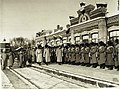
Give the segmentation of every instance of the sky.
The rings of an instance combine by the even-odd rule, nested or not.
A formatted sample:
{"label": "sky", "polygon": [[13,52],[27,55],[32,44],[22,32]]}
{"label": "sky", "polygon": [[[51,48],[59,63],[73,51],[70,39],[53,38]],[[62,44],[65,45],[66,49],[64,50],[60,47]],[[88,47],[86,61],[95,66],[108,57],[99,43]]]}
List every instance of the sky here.
{"label": "sky", "polygon": [[95,5],[98,2],[104,2],[108,4],[108,9],[109,15],[114,15],[117,11],[117,5],[118,7],[117,1],[119,0],[0,0],[0,17],[1,15],[0,22],[0,37],[2,41],[4,37],[5,38],[8,40],[13,38],[14,37],[19,37],[21,36],[27,38],[34,38],[36,33],[43,29],[48,30],[52,30],[56,28],[58,24],[61,26],[63,26],[64,29],[66,29],[66,25],[69,24],[69,16],[72,16],[70,15],[77,17],[77,13],[76,11],[80,9],[79,1],[80,2],[86,2],[86,5],[91,4]]}

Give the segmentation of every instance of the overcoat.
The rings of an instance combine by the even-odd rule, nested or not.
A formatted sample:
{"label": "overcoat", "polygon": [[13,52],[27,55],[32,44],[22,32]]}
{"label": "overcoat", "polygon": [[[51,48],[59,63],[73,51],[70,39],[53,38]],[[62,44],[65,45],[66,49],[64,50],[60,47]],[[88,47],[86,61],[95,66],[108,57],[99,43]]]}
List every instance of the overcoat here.
{"label": "overcoat", "polygon": [[69,46],[68,51],[68,61],[72,60],[71,59],[71,48]]}
{"label": "overcoat", "polygon": [[57,48],[56,50],[57,62],[62,62],[62,54],[63,56],[62,49],[61,48]]}
{"label": "overcoat", "polygon": [[90,61],[89,56],[90,48],[89,47],[85,47],[84,55],[85,59],[84,58],[84,63],[89,63]]}
{"label": "overcoat", "polygon": [[71,47],[71,62],[75,61],[75,48],[73,47]]}
{"label": "overcoat", "polygon": [[50,52],[49,48],[45,48],[44,50],[44,54],[45,60],[46,62],[50,62]]}
{"label": "overcoat", "polygon": [[68,56],[67,55],[68,53],[67,48],[64,48],[63,53],[64,57],[64,61],[67,62],[68,60]]}
{"label": "overcoat", "polygon": [[76,47],[75,50],[75,57],[76,63],[80,62],[80,53],[79,55],[80,52],[79,47]]}
{"label": "overcoat", "polygon": [[36,50],[36,54],[37,60],[35,61],[39,62],[42,62],[42,49],[38,49]]}
{"label": "overcoat", "polygon": [[115,60],[114,58],[115,62],[115,66],[118,66],[119,64],[119,45],[118,43],[115,47]]}
{"label": "overcoat", "polygon": [[97,52],[98,48],[97,46],[92,46],[90,50],[91,60],[90,59],[90,64],[93,64],[98,62],[97,58],[98,50]]}
{"label": "overcoat", "polygon": [[13,54],[11,52],[9,55],[8,66],[13,66],[13,62],[14,58],[13,60]]}
{"label": "overcoat", "polygon": [[100,46],[99,48],[99,52],[98,55],[99,53],[98,63],[99,65],[105,63],[106,59],[106,48],[104,46]]}
{"label": "overcoat", "polygon": [[106,59],[107,57],[106,61],[106,65],[114,65],[113,54],[114,56],[114,47],[112,46],[108,46],[106,50]]}
{"label": "overcoat", "polygon": [[81,47],[80,54],[80,63],[83,63],[85,59],[84,58],[84,54],[85,48],[83,47]]}
{"label": "overcoat", "polygon": [[2,53],[2,68],[6,68],[7,64],[7,59],[8,61],[7,57],[8,55],[6,53]]}
{"label": "overcoat", "polygon": [[23,53],[20,53],[19,56],[19,67],[22,67],[23,59]]}

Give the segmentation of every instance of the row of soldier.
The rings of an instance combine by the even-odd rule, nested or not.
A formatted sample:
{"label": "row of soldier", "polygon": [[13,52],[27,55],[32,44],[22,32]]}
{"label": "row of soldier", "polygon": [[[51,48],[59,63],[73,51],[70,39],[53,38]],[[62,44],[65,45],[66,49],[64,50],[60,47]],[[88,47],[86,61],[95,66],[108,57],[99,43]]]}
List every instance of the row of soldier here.
{"label": "row of soldier", "polygon": [[15,52],[11,51],[9,54],[5,53],[5,50],[3,50],[3,57],[2,55],[3,61],[3,68],[4,70],[7,65],[7,61],[9,61],[8,66],[11,67],[13,66],[14,60],[16,57],[19,61],[19,67],[31,66],[32,63],[36,63],[37,62],[40,66],[42,62],[43,63],[47,64],[47,65],[51,63],[55,63],[57,62],[59,64],[65,63],[70,64],[76,64],[76,65],[80,64],[81,66],[85,66],[89,67],[92,66],[93,68],[97,68],[95,67],[99,66],[104,69],[106,67],[111,70],[115,67],[118,71],[119,69],[119,49],[118,39],[116,39],[115,44],[116,42],[115,46],[111,41],[106,42],[108,43],[106,44],[103,42],[102,41],[98,43],[83,43],[79,45],[70,45],[70,44],[58,46],[56,47],[51,47],[47,45],[44,46],[46,47],[42,47],[40,44],[37,48],[30,48],[30,47],[26,49],[24,48],[20,49],[17,53],[16,55]]}
{"label": "row of soldier", "polygon": [[89,67],[92,66],[93,68],[97,68],[95,67],[100,66],[100,68],[104,69],[106,67],[110,70],[112,70],[114,68],[118,70],[119,70],[119,43],[117,38],[114,45],[112,41],[108,41],[106,45],[105,43],[101,41],[98,43],[83,43],[79,45],[73,45],[67,44],[65,47],[64,45],[55,47],[51,47],[47,45],[45,45],[45,48],[44,48],[39,45],[36,51],[37,63],[41,64],[44,60],[47,65],[51,62],[51,63],[56,62],[58,62],[58,64],[66,63],[69,64],[76,64],[76,65],[80,64],[80,65]]}

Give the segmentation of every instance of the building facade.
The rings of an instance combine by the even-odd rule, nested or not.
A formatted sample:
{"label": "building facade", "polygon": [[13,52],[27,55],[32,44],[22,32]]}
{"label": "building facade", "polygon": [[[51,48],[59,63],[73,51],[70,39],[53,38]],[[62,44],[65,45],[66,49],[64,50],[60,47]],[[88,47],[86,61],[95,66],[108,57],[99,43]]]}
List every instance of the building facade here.
{"label": "building facade", "polygon": [[[67,25],[67,30],[60,29],[60,31],[58,28],[57,32],[54,32],[49,34],[45,34],[38,37],[36,37],[36,43],[38,44],[42,44],[44,46],[47,42],[50,45],[55,46],[60,44],[70,42],[68,43],[75,44],[79,44],[83,42],[97,42],[102,41],[106,43],[108,40],[112,40],[113,41],[119,37],[119,14],[118,14],[111,16],[106,16],[107,12],[107,4],[96,4],[96,9],[95,6],[90,4],[86,6],[85,7],[85,3],[80,3],[81,8],[77,11],[78,16],[70,18],[70,23],[68,27]],[[62,40],[60,39],[62,36]]]}

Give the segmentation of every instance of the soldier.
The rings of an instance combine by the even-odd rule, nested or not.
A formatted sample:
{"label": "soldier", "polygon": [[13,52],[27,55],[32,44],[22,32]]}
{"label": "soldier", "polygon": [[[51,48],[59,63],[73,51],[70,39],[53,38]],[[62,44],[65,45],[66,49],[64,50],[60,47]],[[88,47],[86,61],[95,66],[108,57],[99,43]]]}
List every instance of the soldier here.
{"label": "soldier", "polygon": [[26,50],[24,48],[23,59],[23,67],[26,67],[26,63],[28,59],[28,56]]}
{"label": "soldier", "polygon": [[97,43],[91,43],[91,47],[90,52],[91,58],[90,63],[94,69],[95,68],[96,68],[98,64],[98,58],[97,60],[98,56],[98,48]]}
{"label": "soldier", "polygon": [[62,63],[62,57],[63,53],[62,50],[62,46],[58,46],[60,47],[57,47],[56,52],[57,60],[57,62],[60,66]]}
{"label": "soldier", "polygon": [[31,47],[28,47],[27,53],[28,57],[28,66],[31,66],[32,64],[32,54]]}
{"label": "soldier", "polygon": [[42,59],[42,47],[43,46],[39,45],[36,51],[36,54],[37,60],[36,60],[39,65],[41,65]]}
{"label": "soldier", "polygon": [[35,59],[36,53],[35,55],[36,52],[35,47],[32,47],[32,63],[35,63]]}
{"label": "soldier", "polygon": [[80,48],[81,46],[80,51],[80,62],[81,66],[85,66],[84,59],[85,61],[84,56],[85,46],[83,42],[81,45],[80,43]]}
{"label": "soldier", "polygon": [[74,66],[75,62],[75,46],[73,45],[71,45],[71,64],[73,64]]}
{"label": "soldier", "polygon": [[23,54],[22,50],[20,50],[19,59],[19,67],[22,68],[23,60]]}
{"label": "soldier", "polygon": [[50,50],[48,45],[45,45],[44,54],[46,66],[47,65],[50,63]]}
{"label": "soldier", "polygon": [[71,48],[69,44],[68,49],[68,53],[67,57],[68,55],[68,59],[67,63],[70,64],[71,60],[70,62],[71,58]]}
{"label": "soldier", "polygon": [[66,64],[68,60],[68,55],[67,57],[68,53],[68,47],[67,44],[64,48],[63,52],[64,58],[64,63]]}
{"label": "soldier", "polygon": [[8,60],[7,56],[8,56],[5,49],[3,49],[2,58],[2,68],[3,70],[6,69],[7,65],[7,60]]}
{"label": "soldier", "polygon": [[114,61],[115,59],[115,67],[118,71],[119,69],[119,40],[117,38],[115,41],[115,56],[114,54],[115,58]]}
{"label": "soldier", "polygon": [[9,54],[9,60],[8,65],[10,69],[13,65],[14,60],[14,56],[12,50],[11,50]]}
{"label": "soldier", "polygon": [[84,62],[87,67],[91,66],[90,65],[90,61],[89,54],[90,52],[89,43],[85,43],[85,47],[84,56]]}
{"label": "soldier", "polygon": [[113,43],[110,41],[107,42],[106,57],[106,65],[110,71],[111,69],[112,71],[114,64],[114,59],[113,61],[114,57],[114,50]]}
{"label": "soldier", "polygon": [[80,49],[78,44],[76,44],[75,51],[75,63],[76,65],[80,64]]}
{"label": "soldier", "polygon": [[104,69],[105,67],[106,55],[106,44],[104,42],[100,41],[99,43],[98,56],[99,54],[98,59],[98,63],[100,66],[100,68]]}

